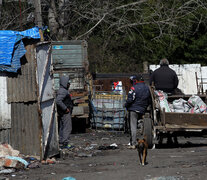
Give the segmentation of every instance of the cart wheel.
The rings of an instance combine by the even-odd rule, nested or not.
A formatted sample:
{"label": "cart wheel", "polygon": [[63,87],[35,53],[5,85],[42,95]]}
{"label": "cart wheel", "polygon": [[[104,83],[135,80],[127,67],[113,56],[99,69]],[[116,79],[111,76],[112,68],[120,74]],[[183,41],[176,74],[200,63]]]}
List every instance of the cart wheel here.
{"label": "cart wheel", "polygon": [[146,136],[149,149],[150,148],[154,147],[153,146],[153,142],[152,127],[152,120],[149,118],[145,118],[143,119],[144,123],[144,133],[143,131],[144,136]]}

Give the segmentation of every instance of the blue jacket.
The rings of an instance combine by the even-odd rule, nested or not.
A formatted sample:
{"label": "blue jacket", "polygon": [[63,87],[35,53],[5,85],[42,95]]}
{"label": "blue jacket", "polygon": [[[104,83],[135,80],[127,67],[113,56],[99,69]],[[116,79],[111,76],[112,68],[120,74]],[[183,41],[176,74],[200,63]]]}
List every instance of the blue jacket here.
{"label": "blue jacket", "polygon": [[131,87],[130,91],[129,91],[125,106],[129,111],[137,111],[143,114],[144,114],[147,108],[151,101],[151,96],[149,88],[144,82],[138,82],[138,83]]}

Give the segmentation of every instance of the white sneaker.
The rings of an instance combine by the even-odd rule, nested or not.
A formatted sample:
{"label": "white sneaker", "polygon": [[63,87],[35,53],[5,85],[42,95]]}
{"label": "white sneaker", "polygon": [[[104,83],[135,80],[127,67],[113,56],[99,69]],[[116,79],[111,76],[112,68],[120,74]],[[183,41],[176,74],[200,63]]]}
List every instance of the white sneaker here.
{"label": "white sneaker", "polygon": [[136,146],[134,145],[130,145],[126,148],[131,149],[136,149]]}

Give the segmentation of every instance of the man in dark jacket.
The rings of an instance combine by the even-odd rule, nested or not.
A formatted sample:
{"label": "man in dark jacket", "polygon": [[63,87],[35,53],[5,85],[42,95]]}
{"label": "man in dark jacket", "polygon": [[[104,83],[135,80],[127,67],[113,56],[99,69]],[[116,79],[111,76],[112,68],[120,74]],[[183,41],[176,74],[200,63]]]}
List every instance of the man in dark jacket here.
{"label": "man in dark jacket", "polygon": [[[151,75],[150,80],[150,84],[151,86],[153,82],[156,90],[161,90],[169,94],[178,94],[182,92],[179,92],[177,87],[178,85],[178,78],[176,72],[170,68],[169,67],[169,61],[165,58],[160,61],[160,68],[156,69]],[[168,144],[172,144],[172,136],[169,134],[167,138],[167,142]],[[177,144],[178,144],[177,138],[178,137],[174,136],[174,143]],[[177,93],[176,91],[177,89]]]}
{"label": "man in dark jacket", "polygon": [[177,75],[173,69],[169,68],[169,63],[167,59],[165,58],[160,61],[160,68],[156,69],[152,74],[150,78],[150,84],[151,86],[153,82],[156,90],[161,90],[167,93],[169,93],[174,94],[176,87],[177,89],[178,83],[178,79]]}
{"label": "man in dark jacket", "polygon": [[136,141],[137,125],[137,121],[142,118],[147,108],[150,103],[151,97],[149,87],[146,85],[145,84],[140,75],[136,75],[138,76],[131,76],[130,79],[132,86],[128,94],[128,96],[126,101],[125,106],[129,112],[130,120],[131,137],[130,140],[130,148],[134,149],[137,143]]}
{"label": "man in dark jacket", "polygon": [[72,129],[72,122],[71,117],[73,106],[72,100],[68,90],[70,85],[69,78],[70,77],[65,76],[61,76],[60,79],[60,87],[57,93],[56,101],[58,114],[59,116],[59,140],[60,148],[66,148],[68,149],[72,147],[69,143],[69,140]]}

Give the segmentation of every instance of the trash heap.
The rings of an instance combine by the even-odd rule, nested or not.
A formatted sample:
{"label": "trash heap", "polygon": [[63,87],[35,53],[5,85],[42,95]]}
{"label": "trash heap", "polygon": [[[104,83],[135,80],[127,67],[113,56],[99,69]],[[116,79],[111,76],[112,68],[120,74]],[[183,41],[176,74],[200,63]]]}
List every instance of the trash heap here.
{"label": "trash heap", "polygon": [[16,172],[16,171],[28,169],[39,168],[41,164],[55,164],[55,162],[56,162],[54,158],[53,159],[49,159],[43,160],[40,162],[40,158],[36,157],[25,156],[21,154],[20,153],[18,150],[14,150],[10,145],[6,143],[2,143],[1,145],[0,143],[0,174],[8,174]]}
{"label": "trash heap", "polygon": [[21,156],[19,151],[13,149],[9,144],[5,143],[4,144],[0,144],[0,174],[9,173],[15,172],[17,168],[18,169],[23,169],[27,167],[29,163],[25,160]]}
{"label": "trash heap", "polygon": [[165,112],[170,112],[187,113],[207,113],[207,106],[200,97],[196,95],[192,95],[187,101],[181,98],[177,99],[176,99],[171,103],[170,104],[167,100],[168,97],[166,93],[160,90],[156,90],[155,93],[155,94],[158,98],[160,106],[161,109],[165,108]]}

